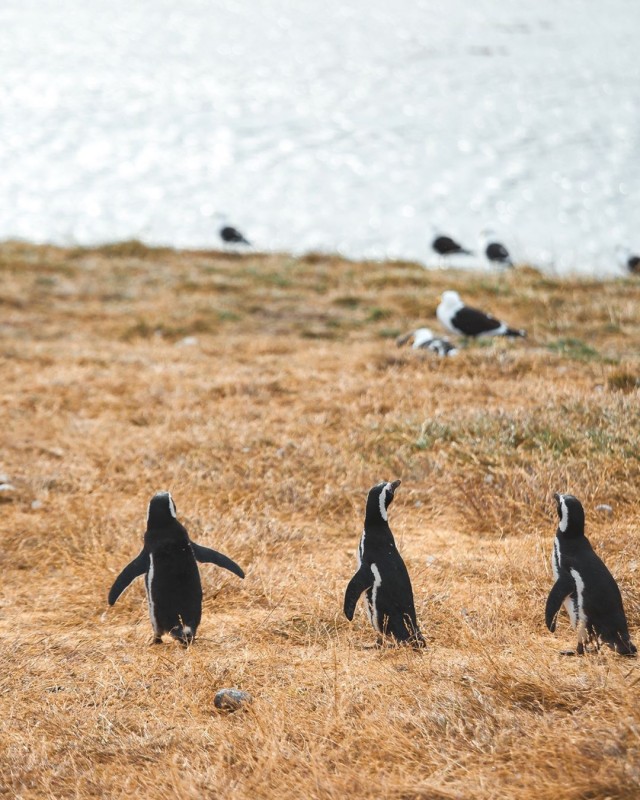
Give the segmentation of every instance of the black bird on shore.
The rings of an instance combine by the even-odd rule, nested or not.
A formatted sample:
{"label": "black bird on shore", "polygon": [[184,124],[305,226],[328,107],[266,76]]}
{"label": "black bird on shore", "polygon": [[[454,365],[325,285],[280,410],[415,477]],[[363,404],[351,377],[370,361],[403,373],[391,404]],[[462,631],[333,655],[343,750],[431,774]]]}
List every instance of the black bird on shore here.
{"label": "black bird on shore", "polygon": [[472,251],[465,248],[449,236],[436,234],[432,241],[431,247],[439,256],[444,257],[452,255],[473,255]]}
{"label": "black bird on shore", "polygon": [[513,262],[509,253],[505,246],[497,240],[495,233],[492,230],[486,229],[480,233],[481,248],[488,261],[492,264],[510,268],[514,266]]}
{"label": "black bird on shore", "polygon": [[640,255],[628,248],[622,245],[617,246],[616,251],[620,265],[627,269],[627,271],[633,274],[640,274]]}
{"label": "black bird on shore", "polygon": [[220,237],[224,243],[231,244],[241,244],[250,246],[250,242],[246,239],[244,235],[234,227],[229,225],[225,225],[219,229],[219,233]]}

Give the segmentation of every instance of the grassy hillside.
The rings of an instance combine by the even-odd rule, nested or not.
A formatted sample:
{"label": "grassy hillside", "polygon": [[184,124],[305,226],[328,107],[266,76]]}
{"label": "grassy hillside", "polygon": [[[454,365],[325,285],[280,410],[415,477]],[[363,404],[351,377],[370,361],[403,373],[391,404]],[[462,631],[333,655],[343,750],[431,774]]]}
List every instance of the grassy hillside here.
{"label": "grassy hillside", "polygon": [[[246,255],[148,249],[134,242],[85,251],[7,243],[0,246],[0,471],[14,488],[0,493],[2,581],[0,596],[0,792],[10,797],[346,798],[575,800],[640,797],[639,664],[606,651],[580,659],[558,655],[575,641],[563,611],[555,636],[544,628],[544,603],[552,581],[549,561],[556,524],[553,491],[573,491],[586,505],[587,534],[620,583],[633,637],[640,646],[640,281],[558,281],[524,269],[505,275],[425,270],[411,263],[355,263],[323,256]],[[248,573],[245,582],[208,564],[200,567],[206,600],[196,645],[153,645],[141,580],[107,611],[106,594],[118,571],[139,551],[150,496],[169,489],[192,539],[231,555]],[[342,615],[343,592],[354,570],[367,490],[379,480],[403,479],[388,517],[412,579],[427,651],[376,647],[361,604],[351,625]],[[439,295],[447,287],[530,333],[526,341],[474,343],[450,360],[395,347],[395,336],[421,324],[433,325]],[[216,689],[230,686],[248,690],[255,700],[249,710],[222,716],[212,708]]]}

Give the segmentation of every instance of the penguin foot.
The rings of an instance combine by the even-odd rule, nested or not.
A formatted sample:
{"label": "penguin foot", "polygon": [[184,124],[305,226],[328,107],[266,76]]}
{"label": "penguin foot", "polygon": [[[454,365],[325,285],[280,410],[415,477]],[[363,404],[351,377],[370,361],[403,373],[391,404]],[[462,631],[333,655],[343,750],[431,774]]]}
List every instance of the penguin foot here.
{"label": "penguin foot", "polygon": [[631,643],[617,643],[614,645],[609,645],[616,653],[618,655],[629,657],[637,657],[637,648]]}
{"label": "penguin foot", "polygon": [[162,640],[161,636],[154,636],[154,637],[151,642],[152,645],[156,645],[164,643],[162,641]]}
{"label": "penguin foot", "polygon": [[185,647],[186,647],[192,644],[194,640],[194,634],[190,626],[178,626],[170,631],[171,636],[178,641]]}
{"label": "penguin foot", "polygon": [[404,647],[410,647],[415,650],[424,650],[427,646],[425,640],[421,637],[412,637],[404,640],[398,641],[398,645]]}
{"label": "penguin foot", "polygon": [[637,654],[637,648],[629,638],[625,639],[620,635],[614,642],[606,642],[607,645],[616,652],[616,654],[629,657],[635,657]]}
{"label": "penguin foot", "polygon": [[425,640],[420,633],[408,641],[412,648],[418,650],[423,650],[427,648],[427,645]]}

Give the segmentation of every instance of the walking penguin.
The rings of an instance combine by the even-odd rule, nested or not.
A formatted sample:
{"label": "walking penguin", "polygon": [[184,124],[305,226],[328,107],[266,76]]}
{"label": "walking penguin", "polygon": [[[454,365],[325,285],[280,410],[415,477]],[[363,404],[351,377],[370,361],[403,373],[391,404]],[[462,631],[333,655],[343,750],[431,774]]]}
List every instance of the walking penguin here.
{"label": "walking penguin", "polygon": [[159,492],[149,502],[143,549],[137,557],[122,570],[109,591],[108,602],[112,607],[121,594],[135,578],[144,574],[150,617],[154,633],[154,643],[161,643],[163,634],[169,633],[185,645],[194,640],[201,619],[202,601],[202,589],[197,562],[217,564],[244,579],[244,572],[237,564],[225,555],[191,541],[186,530],[177,519],[175,502],[169,492]]}
{"label": "walking penguin", "polygon": [[392,482],[382,482],[370,489],[367,499],[364,527],[358,550],[358,570],[347,586],[344,602],[344,612],[348,620],[352,621],[357,603],[362,593],[366,592],[366,610],[370,621],[376,631],[383,637],[390,634],[399,642],[406,642],[417,648],[426,646],[423,637],[418,627],[410,578],[403,560],[396,548],[394,538],[388,524],[387,510],[401,481],[397,480]]}
{"label": "walking penguin", "polygon": [[580,501],[570,494],[555,494],[559,522],[554,544],[552,565],[555,582],[547,599],[545,615],[546,625],[551,632],[555,631],[557,615],[563,602],[569,615],[572,627],[578,631],[577,653],[582,656],[588,643],[593,642],[597,649],[602,641],[619,654],[633,656],[637,651],[635,645],[631,642],[621,596],[617,583],[601,559],[596,555],[584,533],[585,514]]}

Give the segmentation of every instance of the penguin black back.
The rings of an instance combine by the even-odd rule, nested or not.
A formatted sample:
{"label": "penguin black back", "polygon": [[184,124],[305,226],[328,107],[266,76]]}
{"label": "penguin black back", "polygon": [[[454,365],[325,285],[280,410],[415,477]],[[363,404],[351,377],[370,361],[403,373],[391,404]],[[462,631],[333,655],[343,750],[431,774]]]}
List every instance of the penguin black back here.
{"label": "penguin black back", "polygon": [[344,614],[352,621],[356,605],[362,593],[366,593],[366,611],[372,626],[381,636],[392,635],[398,642],[407,642],[418,648],[425,645],[417,623],[411,583],[404,561],[397,550],[392,532],[389,527],[387,510],[393,500],[395,491],[400,484],[399,480],[392,482],[381,482],[369,491],[366,504],[364,529],[358,549],[358,570],[347,586],[344,602]]}
{"label": "penguin black back", "polygon": [[593,642],[598,649],[601,641],[621,655],[635,655],[636,649],[630,638],[619,587],[608,569],[594,551],[584,532],[585,522],[584,510],[578,498],[568,494],[554,494],[559,521],[551,560],[555,582],[548,597],[545,612],[546,625],[551,632],[555,631],[557,614],[564,603],[572,625],[578,632],[577,653],[583,654],[588,643]]}
{"label": "penguin black back", "polygon": [[202,590],[199,572],[187,531],[177,519],[176,507],[171,495],[167,492],[155,495],[149,505],[144,545],[149,554],[150,564],[146,577],[146,585],[151,619],[156,641],[160,642],[163,633],[169,633],[176,638],[187,643],[192,641],[201,620]]}
{"label": "penguin black back", "polygon": [[110,590],[108,600],[110,605],[114,604],[120,595],[137,576],[144,575],[151,621],[154,632],[154,642],[160,643],[164,634],[169,633],[175,638],[186,644],[193,641],[201,619],[202,591],[197,561],[217,564],[243,578],[245,574],[235,562],[218,552],[191,542],[187,531],[177,519],[176,506],[169,492],[160,492],[154,496],[149,504],[143,550],[119,575]]}

